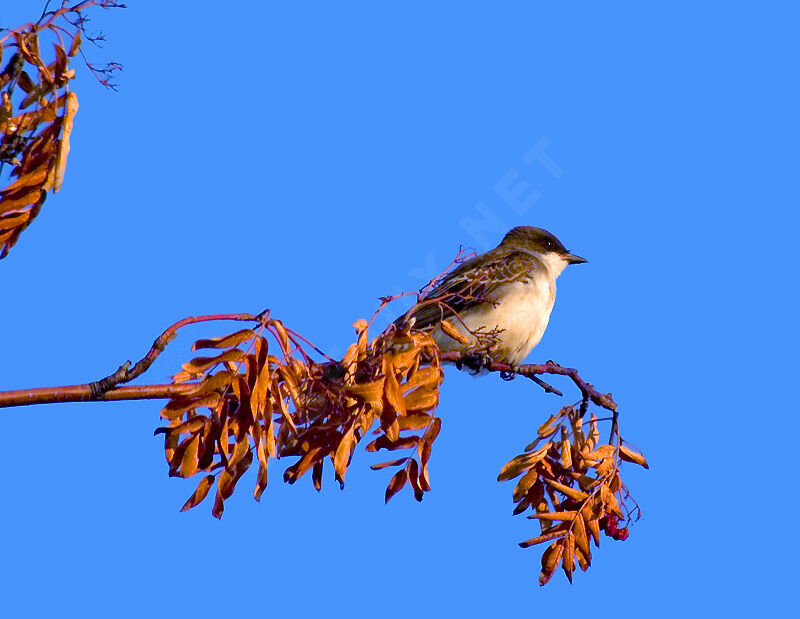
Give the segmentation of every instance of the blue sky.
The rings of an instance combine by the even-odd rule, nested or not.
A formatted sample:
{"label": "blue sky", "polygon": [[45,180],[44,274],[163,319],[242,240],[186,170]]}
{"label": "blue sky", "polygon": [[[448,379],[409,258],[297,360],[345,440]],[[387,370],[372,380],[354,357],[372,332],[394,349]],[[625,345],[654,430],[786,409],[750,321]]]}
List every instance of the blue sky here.
{"label": "blue sky", "polygon": [[[561,573],[539,589],[539,549],[520,550],[515,543],[534,534],[532,522],[512,517],[511,485],[495,482],[500,467],[534,437],[536,427],[563,402],[527,383],[447,374],[439,411],[444,420],[431,463],[432,490],[419,505],[405,492],[383,506],[386,472],[370,472],[371,454],[357,454],[342,493],[330,478],[318,495],[307,482],[285,487],[275,472],[260,504],[251,499],[252,479],[243,481],[220,522],[210,516],[210,504],[179,514],[194,483],[168,478],[157,427],[159,402],[68,404],[4,410],[0,415],[5,459],[0,611],[2,616],[208,616],[222,612],[342,616],[538,614],[586,605],[647,616],[784,614],[793,603],[796,499],[792,485],[797,327],[795,236],[798,222],[797,7],[792,3],[576,3],[555,7],[537,3],[229,3],[224,10],[198,9],[198,2],[129,2],[128,10],[92,13],[110,40],[92,59],[124,63],[117,93],[104,91],[79,67],[77,114],[66,181],[2,264],[0,389],[82,383],[111,373],[126,359],[138,359],[166,326],[189,314],[271,311],[334,355],[351,343],[353,320],[371,315],[381,295],[418,288],[447,264],[462,244],[484,252],[515,224],[545,226],[590,263],[566,270],[547,334],[528,359],[574,366],[621,405],[622,434],[645,452],[652,468],[624,473],[645,514],[624,544],[604,538],[590,569],[570,586]],[[161,383],[185,360],[193,339],[235,330],[192,328],[173,344],[144,378]],[[3,7],[3,25],[25,22],[40,6]]]}

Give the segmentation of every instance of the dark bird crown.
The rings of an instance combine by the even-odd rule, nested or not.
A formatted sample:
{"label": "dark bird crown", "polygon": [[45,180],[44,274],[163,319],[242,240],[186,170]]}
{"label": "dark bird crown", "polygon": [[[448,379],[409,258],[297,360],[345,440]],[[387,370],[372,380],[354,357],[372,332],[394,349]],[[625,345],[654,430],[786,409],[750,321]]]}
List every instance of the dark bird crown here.
{"label": "dark bird crown", "polygon": [[501,245],[511,242],[516,243],[521,243],[541,253],[554,252],[561,254],[565,254],[569,252],[562,243],[551,233],[541,228],[529,226],[518,226],[511,229],[503,238]]}

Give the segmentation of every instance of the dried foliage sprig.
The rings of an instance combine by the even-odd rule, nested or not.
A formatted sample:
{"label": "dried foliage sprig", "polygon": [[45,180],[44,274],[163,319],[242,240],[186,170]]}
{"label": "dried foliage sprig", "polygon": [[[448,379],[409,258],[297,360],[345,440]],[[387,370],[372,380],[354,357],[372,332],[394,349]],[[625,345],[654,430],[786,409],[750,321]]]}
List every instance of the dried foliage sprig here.
{"label": "dried foliage sprig", "polygon": [[[72,58],[81,53],[87,67],[103,85],[113,88],[110,77],[121,66],[113,62],[100,69],[88,62],[81,49],[82,38],[95,42],[102,40],[102,35],[93,37],[87,33],[85,11],[91,7],[124,8],[124,4],[107,0],[88,0],[71,4],[63,0],[59,8],[45,12],[37,22],[25,24],[0,37],[0,63],[6,55],[7,61],[0,72],[0,176],[8,163],[11,167],[10,178],[16,178],[0,191],[0,259],[6,256],[21,234],[40,212],[48,191],[58,192],[63,182],[73,123],[78,107],[77,95],[70,90],[75,71],[70,65]],[[47,52],[46,40],[53,44],[52,53]]]}
{"label": "dried foliage sprig", "polygon": [[541,530],[540,535],[520,543],[523,548],[549,541],[553,541],[542,556],[542,570],[538,581],[543,585],[549,580],[560,563],[571,583],[575,562],[584,572],[591,564],[590,538],[598,547],[600,530],[618,541],[628,539],[628,528],[618,526],[619,519],[629,521],[640,516],[641,511],[620,479],[620,465],[623,460],[649,468],[643,456],[624,444],[616,429],[609,444],[600,444],[599,420],[594,413],[590,416],[588,433],[583,426],[586,399],[576,404],[563,408],[539,427],[537,438],[525,448],[524,453],[510,460],[499,473],[498,482],[522,476],[514,488],[515,515],[530,510],[534,512],[528,518],[538,519]]}
{"label": "dried foliage sprig", "polygon": [[173,378],[176,383],[191,381],[198,387],[189,395],[173,397],[160,413],[169,423],[156,431],[165,435],[165,452],[172,476],[189,477],[201,472],[206,474],[182,509],[198,506],[216,482],[216,496],[211,513],[218,518],[243,473],[257,460],[258,468],[254,496],[258,500],[266,487],[269,460],[282,457],[296,457],[296,461],[284,471],[284,480],[293,484],[310,470],[315,489],[321,489],[324,460],[330,460],[336,481],[342,486],[356,445],[370,433],[376,437],[367,446],[367,451],[407,451],[405,456],[377,464],[372,468],[400,467],[387,486],[386,501],[409,483],[418,501],[430,488],[428,469],[432,443],[439,431],[441,421],[432,414],[438,404],[439,388],[443,377],[435,344],[428,334],[389,330],[369,342],[367,321],[356,321],[357,340],[339,362],[316,362],[307,351],[308,343],[278,321],[265,314],[258,329],[244,329],[220,338],[197,340],[192,350],[213,349],[215,354],[194,358]]}

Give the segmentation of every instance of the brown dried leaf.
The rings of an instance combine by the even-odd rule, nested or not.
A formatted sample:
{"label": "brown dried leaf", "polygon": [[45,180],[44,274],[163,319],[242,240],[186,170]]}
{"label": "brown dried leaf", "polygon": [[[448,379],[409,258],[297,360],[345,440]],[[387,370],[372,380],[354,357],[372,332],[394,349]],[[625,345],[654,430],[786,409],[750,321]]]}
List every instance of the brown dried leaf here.
{"label": "brown dried leaf", "polygon": [[408,478],[408,471],[404,468],[397,472],[390,481],[387,487],[385,495],[385,504],[398,492],[405,486]]}
{"label": "brown dried leaf", "polygon": [[615,447],[610,444],[604,444],[592,451],[583,455],[584,459],[589,460],[599,461],[608,458],[613,458],[615,451]]}
{"label": "brown dried leaf", "polygon": [[268,407],[264,414],[267,420],[266,441],[267,452],[271,458],[277,458],[277,450],[274,427],[274,420],[272,414],[271,398],[268,402]]}
{"label": "brown dried leaf", "polygon": [[[431,489],[429,477],[428,472],[428,466],[427,461],[420,465],[419,483],[421,488],[425,491],[430,491]],[[429,456],[430,451],[427,455]]]}
{"label": "brown dried leaf", "polygon": [[380,470],[384,468],[401,465],[406,463],[409,458],[405,457],[394,460],[386,461],[381,463],[375,464],[370,467],[373,470]]}
{"label": "brown dried leaf", "polygon": [[558,428],[561,417],[560,413],[555,415],[551,415],[546,422],[541,425],[538,429],[537,434],[542,438],[546,438],[554,433]]}
{"label": "brown dried leaf", "polygon": [[180,511],[182,512],[198,505],[205,499],[215,479],[215,475],[208,475],[201,480],[197,488],[190,498],[185,502]]}
{"label": "brown dried leaf", "polygon": [[619,451],[620,457],[622,460],[638,464],[642,466],[646,469],[649,469],[649,465],[643,455],[639,453],[632,450],[624,445],[619,445]]}
{"label": "brown dried leaf", "polygon": [[416,366],[419,360],[420,351],[417,347],[413,347],[408,350],[403,350],[399,352],[394,352],[393,357],[393,363],[397,372],[404,373]]}
{"label": "brown dried leaf", "polygon": [[549,485],[563,494],[576,500],[583,500],[589,498],[590,495],[581,491],[548,478],[544,478],[544,481]]}
{"label": "brown dried leaf", "polygon": [[280,321],[274,320],[271,323],[275,330],[277,334],[277,338],[282,350],[284,355],[288,355],[291,349],[288,333],[284,325]]}
{"label": "brown dried leaf", "polygon": [[357,344],[358,357],[361,358],[366,355],[368,343],[368,325],[367,321],[363,319],[359,319],[353,323],[353,326],[356,330],[358,335]]}
{"label": "brown dried leaf", "polygon": [[528,491],[538,479],[538,473],[535,468],[528,471],[520,480],[514,490],[512,497],[514,502],[518,502],[526,495]]}
{"label": "brown dried leaf", "polygon": [[380,436],[368,444],[365,449],[368,452],[375,452],[384,449],[391,451],[410,448],[415,446],[422,440],[417,436],[412,436],[402,437],[395,441],[392,441],[387,434]]}
{"label": "brown dried leaf", "polygon": [[[220,481],[218,478],[217,486],[218,486],[214,504],[212,508],[212,515],[219,520],[222,516],[224,509],[224,500],[219,489]],[[224,470],[221,475],[225,473]]]}
{"label": "brown dried leaf", "polygon": [[282,386],[275,377],[273,377],[272,386],[272,399],[278,406],[279,411],[284,420],[295,436],[298,432],[295,424],[290,414],[281,389]]}
{"label": "brown dried leaf", "polygon": [[288,483],[293,484],[325,455],[321,453],[323,448],[317,446],[311,448],[302,456],[300,460],[286,469],[284,473],[284,480]]}
{"label": "brown dried leaf", "polygon": [[193,351],[200,349],[211,348],[221,349],[222,348],[230,348],[236,346],[242,342],[254,339],[255,333],[252,329],[243,329],[232,334],[215,338],[197,340],[192,346]]}
{"label": "brown dried leaf", "polygon": [[575,544],[589,563],[591,559],[591,555],[590,546],[584,519],[581,514],[576,514],[574,521],[573,531],[575,538]]}
{"label": "brown dried leaf", "polygon": [[355,438],[352,427],[342,438],[336,450],[334,458],[334,468],[336,476],[340,482],[344,482],[345,474],[353,445],[355,441]]}
{"label": "brown dried leaf", "polygon": [[542,586],[546,584],[551,578],[561,558],[563,551],[563,545],[559,540],[550,545],[542,557],[542,570],[539,577],[539,584]]}
{"label": "brown dried leaf", "polygon": [[398,416],[402,416],[406,414],[406,409],[405,404],[401,390],[395,375],[395,369],[393,363],[388,355],[384,355],[384,359],[383,366],[385,378],[384,385],[384,395],[387,402]]}
{"label": "brown dried leaf", "polygon": [[186,433],[194,433],[204,427],[208,419],[208,417],[202,415],[198,415],[179,424],[172,427],[166,427],[157,429],[156,434],[164,432],[174,433],[178,435]]}
{"label": "brown dried leaf", "polygon": [[522,548],[526,548],[547,541],[564,537],[566,534],[567,528],[563,525],[558,525],[546,533],[524,541],[517,544]]}
{"label": "brown dried leaf", "polygon": [[415,390],[408,394],[404,399],[405,407],[407,411],[432,410],[438,406],[439,398],[438,388],[432,389],[424,387]]}
{"label": "brown dried leaf", "polygon": [[513,511],[513,515],[517,515],[527,510],[531,505],[531,500],[527,497],[523,497],[521,501],[518,502]]}
{"label": "brown dried leaf", "polygon": [[233,453],[230,458],[229,466],[235,466],[249,454],[252,459],[252,454],[247,433],[243,433],[241,437],[236,441]]}
{"label": "brown dried leaf", "polygon": [[541,521],[573,521],[578,513],[577,511],[561,511],[559,512],[549,512],[532,514],[527,518],[532,519],[538,519]]}
{"label": "brown dried leaf", "polygon": [[358,384],[347,387],[348,394],[355,396],[368,404],[378,412],[382,411],[383,406],[384,378],[382,377],[374,381],[367,383]]}
{"label": "brown dried leaf", "polygon": [[426,428],[431,422],[431,416],[423,413],[417,413],[415,414],[411,414],[398,418],[399,430],[420,430]]}
{"label": "brown dried leaf", "polygon": [[25,208],[42,200],[44,193],[40,187],[34,187],[28,191],[15,194],[18,197],[9,198],[0,195],[0,215],[4,215]]}
{"label": "brown dried leaf", "polygon": [[75,34],[72,41],[70,48],[67,54],[70,57],[74,57],[78,52],[80,48],[82,40],[81,39],[81,34],[79,29]]}
{"label": "brown dried leaf", "polygon": [[583,517],[586,522],[593,520],[598,519],[604,515],[604,511],[600,501],[597,497],[593,497],[586,501],[585,501],[580,510]]}
{"label": "brown dried leaf", "polygon": [[602,484],[600,488],[600,497],[603,507],[606,512],[611,511],[617,515],[620,519],[624,517],[616,498],[612,492],[608,488],[606,484]]}
{"label": "brown dried leaf", "polygon": [[408,478],[413,490],[415,499],[419,502],[422,501],[423,495],[423,490],[420,483],[419,476],[419,465],[415,459],[411,459],[408,464],[406,469],[408,473]]}
{"label": "brown dried leaf", "polygon": [[508,480],[516,477],[524,471],[526,471],[537,463],[544,459],[553,443],[549,441],[545,446],[534,452],[519,455],[508,462],[501,470],[497,479],[499,482]]}
{"label": "brown dried leaf", "polygon": [[423,436],[423,440],[430,445],[435,440],[439,433],[441,429],[441,418],[434,417],[428,429]]}
{"label": "brown dried leaf", "polygon": [[595,518],[596,519],[589,519],[585,520],[588,529],[591,534],[596,547],[599,547],[600,533],[599,523],[599,519]]}
{"label": "brown dried leaf", "polygon": [[47,177],[48,171],[47,166],[42,166],[20,177],[13,183],[2,190],[2,195],[3,199],[10,198],[15,199],[16,195],[11,194],[18,194],[21,189],[31,187],[41,188]]}
{"label": "brown dried leaf", "polygon": [[263,418],[271,414],[271,394],[270,389],[272,374],[269,364],[264,364],[261,368],[252,387],[250,399],[251,405],[255,412],[256,418]]}
{"label": "brown dried leaf", "polygon": [[57,81],[61,84],[65,84],[64,79],[67,72],[68,60],[67,54],[63,48],[59,45],[54,45],[54,50],[56,57],[56,61],[50,65]]}
{"label": "brown dried leaf", "polygon": [[30,218],[30,212],[25,212],[20,214],[2,217],[0,217],[0,230],[10,230],[26,223],[27,223]]}
{"label": "brown dried leaf", "polygon": [[283,382],[283,385],[286,389],[294,404],[296,410],[302,410],[302,401],[300,391],[298,387],[298,381],[299,377],[295,374],[294,370],[285,365],[280,365],[277,369]]}
{"label": "brown dried leaf", "polygon": [[17,83],[21,90],[26,93],[30,93],[36,85],[28,74],[28,73],[23,70],[18,74]]}
{"label": "brown dried leaf", "polygon": [[67,96],[67,104],[64,112],[63,129],[56,160],[55,170],[55,174],[52,187],[54,192],[58,192],[61,188],[63,181],[67,160],[67,157],[70,150],[70,138],[73,127],[73,120],[79,106],[77,96],[74,92],[69,92]]}
{"label": "brown dried leaf", "polygon": [[[381,427],[384,431],[388,441],[394,444],[400,443],[398,418],[393,410],[385,410],[381,416]],[[397,449],[401,447],[394,446],[396,447],[386,447],[389,449]]]}
{"label": "brown dried leaf", "polygon": [[245,355],[245,351],[237,349],[232,349],[224,352],[219,355],[212,357],[198,357],[186,363],[182,364],[183,371],[189,375],[197,377],[205,373],[206,370],[215,365],[227,362],[236,362],[241,360]]}
{"label": "brown dried leaf", "polygon": [[258,471],[256,484],[254,490],[254,499],[259,502],[262,495],[267,486],[268,480],[267,476],[268,472],[268,469],[266,461],[261,461],[261,452],[264,448],[259,448],[259,471]]}
{"label": "brown dried leaf", "polygon": [[403,393],[406,394],[413,389],[426,385],[432,389],[437,389],[441,382],[443,375],[442,370],[437,367],[429,367],[419,368],[402,386]]}
{"label": "brown dried leaf", "polygon": [[449,337],[466,346],[472,345],[472,340],[462,334],[450,323],[446,320],[442,320],[439,324],[443,332]]}
{"label": "brown dried leaf", "polygon": [[199,435],[196,435],[189,438],[184,450],[179,470],[179,475],[185,478],[194,475],[197,471],[198,459]]}
{"label": "brown dried leaf", "polygon": [[202,407],[212,408],[220,401],[220,396],[216,393],[212,393],[207,395],[183,398],[177,398],[170,401],[160,412],[161,417],[171,421],[177,419],[190,410]]}
{"label": "brown dried leaf", "polygon": [[585,555],[581,549],[576,546],[575,551],[575,556],[578,562],[580,569],[585,572],[589,568],[591,561],[591,555]]}
{"label": "brown dried leaf", "polygon": [[[561,461],[563,468],[568,469],[572,468],[571,445],[569,440],[565,435],[562,439],[560,450],[561,454]],[[561,429],[564,430],[563,434],[567,434],[564,428]]]}
{"label": "brown dried leaf", "polygon": [[312,471],[312,481],[315,488],[318,492],[321,491],[323,469],[324,465],[324,460],[318,460],[314,465]]}
{"label": "brown dried leaf", "polygon": [[341,364],[345,369],[350,370],[352,366],[356,364],[358,355],[358,346],[355,344],[351,344],[348,348],[344,356],[343,356]]}
{"label": "brown dried leaf", "polygon": [[575,543],[574,536],[571,532],[566,535],[564,541],[564,545],[562,567],[570,583],[572,583],[572,576],[574,569],[574,565]]}
{"label": "brown dried leaf", "polygon": [[586,442],[586,446],[589,451],[593,450],[597,444],[600,438],[598,424],[598,420],[597,416],[593,413],[591,417],[590,424],[590,432],[587,438]]}

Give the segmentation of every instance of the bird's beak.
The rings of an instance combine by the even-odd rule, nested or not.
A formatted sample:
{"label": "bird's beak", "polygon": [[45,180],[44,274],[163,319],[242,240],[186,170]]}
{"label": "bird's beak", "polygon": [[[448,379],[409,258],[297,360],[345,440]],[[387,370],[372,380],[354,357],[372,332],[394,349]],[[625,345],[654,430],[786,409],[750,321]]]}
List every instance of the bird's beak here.
{"label": "bird's beak", "polygon": [[585,258],[571,253],[564,254],[564,259],[570,264],[577,264],[589,262]]}

